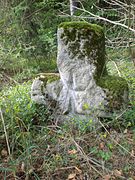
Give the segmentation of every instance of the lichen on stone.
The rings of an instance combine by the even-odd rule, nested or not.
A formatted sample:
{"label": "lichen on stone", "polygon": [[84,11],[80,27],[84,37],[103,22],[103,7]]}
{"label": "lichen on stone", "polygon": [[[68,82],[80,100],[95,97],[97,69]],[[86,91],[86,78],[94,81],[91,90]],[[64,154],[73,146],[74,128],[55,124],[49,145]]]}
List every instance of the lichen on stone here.
{"label": "lichen on stone", "polygon": [[[83,60],[87,59],[84,57],[86,57],[95,64],[96,69],[95,74],[95,75],[98,79],[101,75],[107,74],[105,63],[105,38],[103,30],[104,29],[100,26],[95,24],[91,24],[86,22],[73,21],[75,22],[65,22],[60,24],[59,27],[63,29],[62,34],[61,32],[61,37],[67,46],[68,51],[70,55],[71,59],[73,59],[75,58],[79,60],[81,59]],[[98,51],[97,52],[94,50],[98,49]]]}
{"label": "lichen on stone", "polygon": [[38,79],[42,81],[44,86],[44,87],[48,84],[58,80],[60,79],[60,77],[59,73],[41,73],[39,74],[38,75]]}

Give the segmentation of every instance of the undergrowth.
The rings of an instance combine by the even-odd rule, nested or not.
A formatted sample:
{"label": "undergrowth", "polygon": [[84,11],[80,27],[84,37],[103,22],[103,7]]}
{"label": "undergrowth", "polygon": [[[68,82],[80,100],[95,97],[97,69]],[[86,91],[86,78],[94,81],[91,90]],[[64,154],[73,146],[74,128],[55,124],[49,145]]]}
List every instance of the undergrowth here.
{"label": "undergrowth", "polygon": [[32,180],[34,179],[41,180],[39,179],[49,180],[70,179],[70,177],[81,180],[82,178],[93,179],[118,179],[134,179],[135,175],[134,169],[135,151],[135,103],[134,99],[135,89],[135,73],[131,63],[128,58],[123,61],[123,59],[117,59],[119,52],[115,54],[111,52],[109,56],[114,58],[108,62],[107,67],[111,74],[114,74],[125,78],[128,82],[130,95],[129,93],[130,100],[129,107],[123,112],[112,120],[106,119],[100,119],[99,124],[93,127],[93,119],[87,118],[78,119],[78,117],[73,117],[70,122],[60,122],[54,118],[48,107],[34,104],[31,100],[30,96],[31,80],[36,74],[42,71],[54,71],[56,67],[56,62],[54,61],[46,63],[42,58],[39,66],[37,60],[22,62],[23,68],[20,68],[19,64],[15,67],[16,71],[13,74],[13,64],[9,67],[7,63],[10,73],[7,74],[6,68],[2,70],[3,73],[1,77],[2,81],[5,77],[6,79],[3,83],[4,86],[7,82],[9,82],[7,87],[2,86],[2,89],[0,93],[0,107],[1,111],[0,116],[1,121],[0,126],[0,179],[28,179]]}

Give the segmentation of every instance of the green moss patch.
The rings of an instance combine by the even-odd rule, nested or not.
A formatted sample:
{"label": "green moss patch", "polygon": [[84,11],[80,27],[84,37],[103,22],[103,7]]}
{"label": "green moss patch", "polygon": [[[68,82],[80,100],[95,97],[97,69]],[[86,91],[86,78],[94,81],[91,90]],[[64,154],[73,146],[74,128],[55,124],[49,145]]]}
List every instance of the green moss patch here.
{"label": "green moss patch", "polygon": [[124,91],[122,90],[128,89],[128,86],[126,80],[120,77],[112,76],[103,76],[105,77],[101,77],[97,82],[97,84],[101,87],[109,90],[113,92],[116,92],[118,94],[122,92]]}
{"label": "green moss patch", "polygon": [[64,22],[59,25],[59,28],[64,28],[65,29],[70,28],[81,29],[85,29],[93,31],[97,34],[99,34],[99,35],[103,33],[103,28],[100,26],[96,24],[91,24],[86,22],[80,21],[75,21],[71,22]]}
{"label": "green moss patch", "polygon": [[109,75],[102,77],[98,80],[97,81],[97,85],[104,89],[108,90],[106,94],[107,96],[107,98],[109,102],[108,107],[109,105],[109,109],[119,109],[123,106],[121,106],[123,102],[123,99],[124,91],[128,91],[128,85],[125,79],[124,79],[120,77],[112,76],[107,76]]}

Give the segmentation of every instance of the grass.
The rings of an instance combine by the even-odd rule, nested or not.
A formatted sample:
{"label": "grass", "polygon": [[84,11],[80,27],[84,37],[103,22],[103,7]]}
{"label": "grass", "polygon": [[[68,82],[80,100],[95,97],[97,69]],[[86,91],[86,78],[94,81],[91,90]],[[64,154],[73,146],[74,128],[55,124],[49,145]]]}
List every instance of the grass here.
{"label": "grass", "polygon": [[50,111],[49,107],[42,106],[38,106],[31,101],[30,96],[30,89],[32,81],[36,74],[47,71],[54,71],[56,67],[56,63],[54,60],[50,61],[46,61],[42,58],[35,59],[31,60],[23,59],[21,63],[15,61],[16,64],[11,63],[10,66],[7,62],[1,70],[1,80],[0,105],[1,109],[0,118],[2,120],[0,124],[0,179],[12,180],[17,179],[43,180],[77,179],[81,180],[82,178],[95,180],[96,179],[130,179],[134,180],[135,178],[134,166],[135,158],[135,104],[134,98],[135,90],[135,74],[132,63],[129,59],[127,51],[122,49],[117,51],[107,51],[109,61],[107,67],[110,73],[123,77],[128,81],[130,92],[130,101],[128,109],[119,116],[111,121],[107,119],[100,119],[100,125],[94,128],[90,128],[91,126],[92,120],[86,119],[86,122],[78,120],[77,116],[73,118],[70,123],[66,122],[62,123],[58,121],[54,118],[54,112]]}
{"label": "grass", "polygon": [[0,68],[0,82],[5,85],[6,84],[18,82],[21,83],[29,80],[34,78],[36,74],[40,73],[41,72],[52,72],[57,70],[56,60],[56,56],[55,58],[53,57],[49,59],[46,59],[42,57],[30,58],[29,59],[23,58],[22,57],[18,58],[10,57],[10,60],[6,58],[2,60],[4,61],[4,62]]}
{"label": "grass", "polygon": [[[85,133],[86,134],[81,134],[76,126],[76,129],[69,126],[61,125],[57,125],[48,125],[40,127],[36,126],[36,132],[32,131],[33,133],[27,132],[22,140],[27,142],[24,145],[24,150],[18,154],[18,149],[14,150],[12,159],[7,159],[10,157],[3,155],[1,160],[2,164],[3,172],[1,172],[1,178],[4,174],[6,178],[7,176],[12,177],[13,173],[21,178],[24,178],[24,176],[28,176],[29,178],[33,179],[37,177],[40,179],[58,179],[62,178],[66,180],[69,174],[75,173],[75,176],[80,178],[86,174],[89,178],[91,177],[94,179],[99,178],[103,178],[106,174],[110,174],[112,178],[113,177],[118,178],[114,171],[117,170],[121,172],[120,176],[127,178],[134,177],[134,155],[132,151],[134,150],[134,143],[133,138],[134,134],[130,131],[122,136],[122,134],[117,132],[118,131],[111,130],[109,134],[104,131],[99,130]],[[33,139],[32,133],[36,137]]]}

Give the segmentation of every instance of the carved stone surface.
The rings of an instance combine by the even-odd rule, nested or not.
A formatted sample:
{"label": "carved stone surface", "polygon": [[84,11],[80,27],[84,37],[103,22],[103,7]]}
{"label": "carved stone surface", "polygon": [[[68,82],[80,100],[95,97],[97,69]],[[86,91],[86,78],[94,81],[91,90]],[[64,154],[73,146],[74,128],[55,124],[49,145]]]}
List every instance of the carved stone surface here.
{"label": "carved stone surface", "polygon": [[[128,101],[128,86],[126,82],[123,78],[113,76],[109,76],[106,69],[105,60],[105,39],[104,35],[103,30],[100,26],[82,22],[70,22],[66,23],[63,23],[59,26],[58,31],[58,49],[57,64],[60,75],[60,80],[58,81],[52,82],[44,86],[44,88],[41,88],[42,84],[39,79],[34,81],[32,87],[32,99],[38,103],[36,99],[40,99],[41,104],[46,102],[46,95],[52,99],[58,102],[59,106],[63,113],[88,114],[96,113],[98,117],[99,116],[105,116],[109,112],[119,111],[125,107]],[[43,93],[38,91],[39,89],[43,89]]]}

